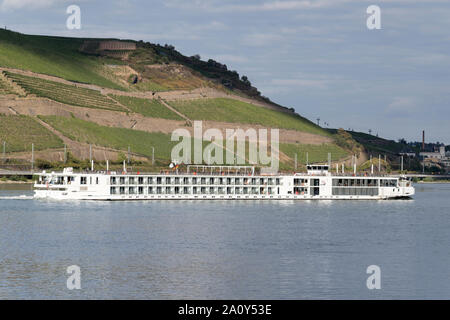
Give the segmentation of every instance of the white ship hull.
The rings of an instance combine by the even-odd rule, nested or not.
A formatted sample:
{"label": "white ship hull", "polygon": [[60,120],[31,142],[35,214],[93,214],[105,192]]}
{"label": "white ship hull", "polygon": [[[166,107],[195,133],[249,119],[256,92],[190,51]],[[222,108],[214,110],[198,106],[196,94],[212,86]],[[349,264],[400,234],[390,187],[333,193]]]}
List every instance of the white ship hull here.
{"label": "white ship hull", "polygon": [[77,200],[109,200],[113,201],[136,200],[378,200],[408,198],[414,195],[414,188],[410,182],[399,177],[381,176],[333,175],[326,171],[312,172],[305,174],[281,175],[213,174],[174,173],[160,174],[118,174],[114,172],[98,172],[76,173],[66,170],[62,173],[40,173],[40,179],[35,185],[35,199]]}

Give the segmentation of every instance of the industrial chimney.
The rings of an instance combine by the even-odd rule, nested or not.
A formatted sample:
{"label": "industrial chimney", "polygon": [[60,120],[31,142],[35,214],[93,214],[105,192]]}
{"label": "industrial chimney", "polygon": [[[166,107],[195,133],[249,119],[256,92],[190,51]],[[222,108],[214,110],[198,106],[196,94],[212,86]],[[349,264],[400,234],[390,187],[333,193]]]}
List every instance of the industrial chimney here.
{"label": "industrial chimney", "polygon": [[422,151],[425,151],[425,130],[423,130],[422,135]]}

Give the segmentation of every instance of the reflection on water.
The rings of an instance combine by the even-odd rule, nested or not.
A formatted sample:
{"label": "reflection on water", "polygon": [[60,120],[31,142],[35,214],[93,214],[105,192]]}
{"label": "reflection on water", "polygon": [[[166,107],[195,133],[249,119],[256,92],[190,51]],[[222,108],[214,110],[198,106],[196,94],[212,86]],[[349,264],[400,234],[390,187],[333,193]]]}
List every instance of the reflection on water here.
{"label": "reflection on water", "polygon": [[[17,199],[21,195],[33,195],[29,189],[0,188],[0,298],[51,298],[198,299],[206,298],[217,299],[385,298],[450,298],[450,261],[448,250],[450,239],[450,218],[448,213],[450,185],[419,185],[414,201],[216,201],[73,202],[42,201]],[[366,267],[373,264],[380,265],[382,274],[382,290],[371,290],[366,289]],[[81,267],[81,290],[69,291],[66,287],[66,268],[74,264]]]}

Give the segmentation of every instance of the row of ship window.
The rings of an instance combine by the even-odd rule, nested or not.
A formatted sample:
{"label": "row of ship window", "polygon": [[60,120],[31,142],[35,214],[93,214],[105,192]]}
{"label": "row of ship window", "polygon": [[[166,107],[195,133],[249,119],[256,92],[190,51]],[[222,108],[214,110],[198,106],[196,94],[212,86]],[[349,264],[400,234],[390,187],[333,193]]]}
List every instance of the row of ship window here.
{"label": "row of ship window", "polygon": [[119,194],[123,195],[128,194],[138,194],[142,195],[147,194],[181,194],[179,195],[188,194],[215,194],[219,195],[232,194],[252,194],[256,195],[261,194],[279,194],[279,188],[265,187],[110,187],[110,194],[114,195]]}
{"label": "row of ship window", "polygon": [[379,188],[377,187],[367,188],[363,187],[355,188],[350,187],[345,188],[339,187],[333,187],[332,190],[332,195],[337,195],[364,196],[375,196],[379,195]]}
{"label": "row of ship window", "polygon": [[256,185],[280,185],[280,178],[231,178],[219,177],[221,178],[213,177],[110,177],[110,185],[131,185],[135,184],[140,185],[146,184],[150,185],[155,184],[170,185],[168,184],[177,185],[179,184],[184,185]]}
{"label": "row of ship window", "polygon": [[380,186],[381,187],[396,187],[397,185],[397,179],[333,179],[332,182],[332,186],[335,187],[376,187]]}

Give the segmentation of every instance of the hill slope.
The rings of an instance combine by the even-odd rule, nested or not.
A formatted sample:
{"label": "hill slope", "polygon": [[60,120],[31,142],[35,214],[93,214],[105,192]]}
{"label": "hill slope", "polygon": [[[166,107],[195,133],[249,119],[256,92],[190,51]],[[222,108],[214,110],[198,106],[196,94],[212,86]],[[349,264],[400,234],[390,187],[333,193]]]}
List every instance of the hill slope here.
{"label": "hill slope", "polygon": [[[194,120],[204,120],[204,129],[217,128],[222,131],[224,138],[226,129],[244,129],[279,128],[282,147],[280,159],[285,169],[292,168],[296,154],[300,163],[304,163],[307,151],[311,160],[325,162],[329,152],[333,152],[332,159],[336,161],[344,161],[354,149],[352,144],[339,144],[338,135],[327,131],[288,109],[273,103],[253,88],[246,77],[241,77],[234,71],[229,71],[225,65],[211,60],[205,62],[196,57],[186,57],[171,47],[135,41],[122,41],[111,39],[83,39],[25,35],[0,29],[0,113],[23,117],[35,125],[49,137],[44,144],[47,152],[37,155],[45,160],[60,161],[67,158],[60,149],[64,144],[75,158],[84,159],[92,157],[100,161],[118,159],[130,150],[133,157],[143,163],[151,160],[150,148],[156,148],[155,157],[162,164],[170,162],[169,148],[175,144],[170,141],[170,135],[176,128],[183,128],[192,134]],[[14,134],[2,138],[25,144],[31,144],[30,138],[11,130]],[[28,158],[28,153],[15,153],[11,149],[8,158]],[[6,131],[13,125],[9,118],[1,117],[2,125]]]}

